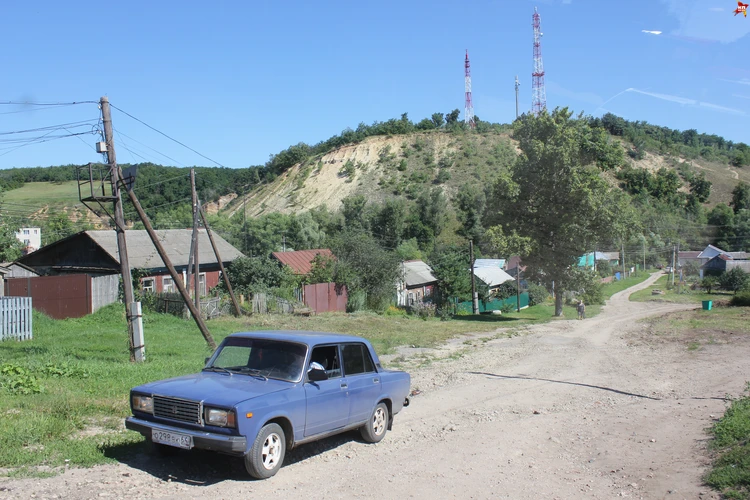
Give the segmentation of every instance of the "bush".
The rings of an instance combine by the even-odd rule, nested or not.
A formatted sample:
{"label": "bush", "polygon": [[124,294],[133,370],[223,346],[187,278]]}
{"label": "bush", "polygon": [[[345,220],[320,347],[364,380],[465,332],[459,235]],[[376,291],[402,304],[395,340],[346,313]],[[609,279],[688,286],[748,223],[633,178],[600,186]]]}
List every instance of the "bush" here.
{"label": "bush", "polygon": [[601,285],[587,288],[585,292],[580,296],[584,303],[589,305],[600,304],[598,305],[604,304],[605,301]]}
{"label": "bush", "polygon": [[545,287],[540,285],[536,285],[532,284],[527,287],[527,289],[529,296],[529,306],[532,306],[540,304],[546,301],[546,300],[549,295],[549,293]]}
{"label": "bush", "polygon": [[411,308],[411,313],[417,315],[420,319],[426,320],[431,317],[435,317],[436,310],[435,305],[429,303],[417,302]]}
{"label": "bush", "polygon": [[746,291],[745,292],[741,292],[732,297],[730,301],[730,306],[746,307],[750,306],[750,292]]}
{"label": "bush", "polygon": [[349,293],[347,302],[346,311],[350,313],[362,310],[365,308],[366,298],[366,293],[361,290],[356,290]]}

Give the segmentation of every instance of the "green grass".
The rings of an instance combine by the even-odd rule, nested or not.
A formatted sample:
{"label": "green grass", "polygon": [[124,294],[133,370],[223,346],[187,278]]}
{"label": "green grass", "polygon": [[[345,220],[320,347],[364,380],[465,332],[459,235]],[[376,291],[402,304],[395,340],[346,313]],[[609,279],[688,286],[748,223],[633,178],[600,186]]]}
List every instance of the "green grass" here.
{"label": "green grass", "polygon": [[712,437],[711,447],[717,452],[712,468],[705,477],[705,483],[720,491],[726,498],[743,499],[750,499],[750,397],[744,397],[733,401],[721,419],[710,430]]}
{"label": "green grass", "polygon": [[62,183],[40,182],[27,183],[22,187],[4,192],[4,200],[9,206],[12,204],[15,212],[22,212],[30,214],[47,206],[51,208],[59,209],[80,205],[77,181],[67,181]]}
{"label": "green grass", "polygon": [[[697,278],[690,278],[686,285],[671,287],[671,275],[665,274],[648,288],[633,293],[630,297],[630,301],[642,301],[684,303],[684,304],[697,303],[707,300],[717,301],[718,300],[729,300],[732,296],[730,292],[714,291],[710,294],[702,290],[691,290],[690,285]],[[653,295],[652,290],[660,290],[664,293],[660,295]]]}

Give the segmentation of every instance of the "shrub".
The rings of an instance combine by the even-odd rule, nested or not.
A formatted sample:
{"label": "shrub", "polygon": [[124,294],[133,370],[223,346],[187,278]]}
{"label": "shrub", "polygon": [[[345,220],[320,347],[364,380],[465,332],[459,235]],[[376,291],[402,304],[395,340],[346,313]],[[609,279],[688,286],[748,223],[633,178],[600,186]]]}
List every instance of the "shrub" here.
{"label": "shrub", "polygon": [[544,286],[532,284],[527,287],[527,289],[529,296],[529,306],[537,305],[542,303],[546,300],[549,295],[549,293]]}
{"label": "shrub", "polygon": [[411,308],[411,313],[417,315],[420,319],[426,320],[431,317],[435,317],[436,310],[435,305],[430,303],[416,302]]}
{"label": "shrub", "polygon": [[584,303],[585,304],[604,304],[604,300],[605,301],[601,285],[597,286],[591,286],[586,289],[584,293],[580,296]]}
{"label": "shrub", "polygon": [[730,306],[746,307],[750,306],[750,294],[749,290],[744,292],[740,292],[733,296],[730,302]]}
{"label": "shrub", "polygon": [[349,293],[347,302],[346,311],[349,312],[354,312],[362,310],[365,308],[366,298],[366,293],[362,290],[356,290]]}

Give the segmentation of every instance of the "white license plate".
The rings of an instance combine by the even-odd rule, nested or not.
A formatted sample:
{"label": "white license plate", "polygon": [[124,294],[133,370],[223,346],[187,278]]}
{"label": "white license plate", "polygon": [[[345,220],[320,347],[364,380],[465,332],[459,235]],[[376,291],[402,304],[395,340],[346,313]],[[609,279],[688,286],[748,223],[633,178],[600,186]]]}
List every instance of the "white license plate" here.
{"label": "white license plate", "polygon": [[191,449],[193,446],[193,441],[192,436],[173,432],[168,432],[157,430],[152,430],[152,441],[156,443],[162,444],[185,449]]}

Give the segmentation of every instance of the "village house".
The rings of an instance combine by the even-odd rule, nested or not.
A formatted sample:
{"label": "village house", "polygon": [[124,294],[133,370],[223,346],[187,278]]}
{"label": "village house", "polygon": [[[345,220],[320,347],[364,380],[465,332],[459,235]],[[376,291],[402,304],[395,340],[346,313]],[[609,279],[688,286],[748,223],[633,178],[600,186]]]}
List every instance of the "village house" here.
{"label": "village house", "polygon": [[[55,317],[80,317],[118,300],[120,268],[116,234],[114,230],[80,232],[46,246],[17,260],[13,265],[17,270],[14,278],[6,278],[5,295],[34,296],[34,307],[44,308],[42,298],[55,306],[44,311]],[[145,230],[127,230],[125,234],[129,261],[132,273],[139,279],[143,290],[153,292],[176,292],[177,288],[170,274]],[[182,281],[186,283],[192,235],[192,229],[156,230],[160,241],[167,255]],[[201,229],[198,234],[199,278],[199,290],[201,295],[207,295],[220,282],[220,268],[205,229]],[[244,255],[225,240],[214,233],[213,237],[225,266]],[[24,269],[37,273],[39,277],[22,277],[17,275]],[[70,306],[68,299],[77,294],[81,301],[74,307]]]}
{"label": "village house", "polygon": [[411,260],[402,262],[402,280],[398,282],[396,289],[397,293],[397,306],[412,306],[417,303],[423,302],[432,298],[436,291],[438,280],[433,274],[429,265],[420,260]]}

